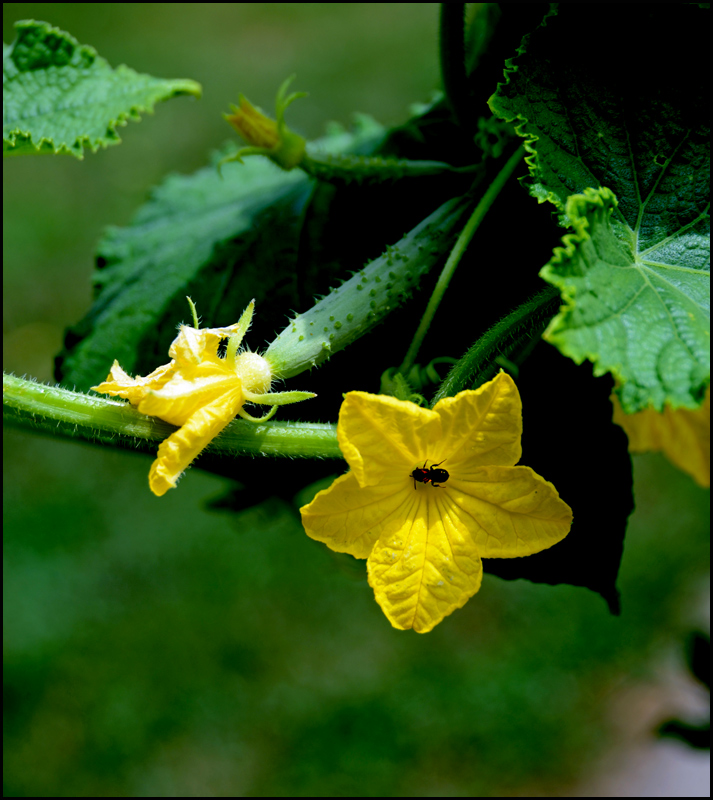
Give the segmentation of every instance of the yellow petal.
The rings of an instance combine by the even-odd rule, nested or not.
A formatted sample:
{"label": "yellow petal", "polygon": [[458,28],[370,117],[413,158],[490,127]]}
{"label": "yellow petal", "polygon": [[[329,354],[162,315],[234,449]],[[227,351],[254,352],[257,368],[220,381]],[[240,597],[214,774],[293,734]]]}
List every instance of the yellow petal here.
{"label": "yellow petal", "polygon": [[613,421],[624,429],[629,439],[629,450],[634,453],[640,453],[652,451],[662,451],[673,464],[693,477],[697,484],[705,488],[710,487],[710,387],[708,387],[704,401],[700,409],[692,410],[682,408],[674,410],[667,406],[662,413],[651,409],[632,414],[625,414],[616,395],[612,394],[610,398],[614,408]]}
{"label": "yellow petal", "polygon": [[358,558],[367,558],[381,534],[400,524],[403,506],[412,501],[400,480],[365,488],[360,487],[354,475],[350,472],[338,478],[329,488],[318,493],[312,502],[300,509],[305,530],[311,538],[325,543],[334,551],[348,553]]}
{"label": "yellow petal", "polygon": [[355,391],[347,394],[341,407],[337,429],[337,435],[340,448],[356,479],[361,486],[369,486],[407,476],[418,462],[427,458],[436,460],[440,453],[439,442],[441,434],[440,417],[433,411],[391,397]]}
{"label": "yellow petal", "polygon": [[154,494],[161,496],[174,487],[180,475],[192,461],[207,445],[235,416],[242,402],[241,392],[237,388],[234,393],[222,396],[213,402],[199,408],[186,422],[182,427],[161,443],[158,450],[158,457],[152,464],[149,475],[149,485]]}
{"label": "yellow petal", "polygon": [[214,362],[219,361],[218,348],[221,340],[228,338],[238,331],[239,323],[221,328],[208,328],[198,329],[185,325],[180,326],[179,333],[172,343],[169,349],[169,355],[179,363],[192,364],[196,365],[206,360]]}
{"label": "yellow petal", "polygon": [[451,470],[466,462],[469,468],[488,465],[513,466],[521,459],[522,405],[517,387],[509,375],[503,372],[474,391],[463,391],[453,397],[440,400],[433,409],[440,416],[443,432],[440,447],[441,458],[447,458],[445,468]]}
{"label": "yellow petal", "polygon": [[115,360],[106,381],[96,386],[91,387],[94,391],[128,399],[136,407],[152,389],[159,389],[169,381],[175,370],[174,362],[159,367],[147,376],[132,378],[121,368],[117,360]]}
{"label": "yellow petal", "polygon": [[239,101],[239,108],[233,107],[235,113],[224,116],[228,121],[248,144],[268,149],[275,149],[278,145],[280,140],[277,123],[268,117],[250,103],[244,96],[240,94]]}
{"label": "yellow petal", "polygon": [[464,604],[480,587],[482,579],[482,564],[470,533],[449,510],[445,492],[428,487],[428,492],[414,492],[407,512],[401,519],[401,524],[379,539],[368,559],[369,582],[375,592],[376,599],[393,626],[399,629],[413,629],[420,633],[428,632],[447,615]]}
{"label": "yellow petal", "polygon": [[471,471],[458,471],[457,475],[452,474],[447,486],[440,497],[445,511],[469,530],[478,553],[484,558],[505,558],[531,555],[550,547],[564,538],[570,530],[572,519],[572,509],[560,499],[555,487],[526,466],[493,466],[476,468]]}
{"label": "yellow petal", "polygon": [[193,369],[188,377],[182,372],[177,372],[161,390],[149,392],[139,404],[138,409],[141,413],[151,416],[156,416],[178,426],[182,425],[202,407],[224,398],[232,406],[237,402],[236,414],[244,399],[240,380],[228,369],[223,366],[205,363]]}

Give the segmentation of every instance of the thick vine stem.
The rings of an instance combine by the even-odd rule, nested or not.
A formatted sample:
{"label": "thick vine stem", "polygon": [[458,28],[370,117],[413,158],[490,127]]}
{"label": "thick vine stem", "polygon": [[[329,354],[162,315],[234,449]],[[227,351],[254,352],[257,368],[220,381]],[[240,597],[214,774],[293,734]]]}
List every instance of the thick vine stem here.
{"label": "thick vine stem", "polygon": [[[75,392],[55,386],[50,386],[9,375],[3,375],[3,423],[16,427],[71,439],[106,444],[124,449],[155,452],[155,443],[167,437],[177,429],[163,420],[141,414],[128,403]],[[337,442],[335,425],[320,423],[275,422],[257,424],[235,419],[206,449],[210,452],[234,455],[261,455],[320,458],[343,458]]]}

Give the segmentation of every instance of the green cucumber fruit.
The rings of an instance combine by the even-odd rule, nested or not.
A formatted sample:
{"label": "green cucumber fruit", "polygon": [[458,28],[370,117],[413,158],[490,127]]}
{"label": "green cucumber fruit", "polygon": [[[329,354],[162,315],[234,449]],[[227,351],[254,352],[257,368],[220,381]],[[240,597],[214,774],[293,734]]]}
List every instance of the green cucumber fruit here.
{"label": "green cucumber fruit", "polygon": [[369,331],[411,296],[421,277],[430,271],[449,251],[462,227],[461,220],[472,205],[472,198],[466,195],[446,202],[382,255],[369,263],[318,302],[308,311],[295,317],[270,345],[264,355],[278,378],[289,378],[321,364]]}

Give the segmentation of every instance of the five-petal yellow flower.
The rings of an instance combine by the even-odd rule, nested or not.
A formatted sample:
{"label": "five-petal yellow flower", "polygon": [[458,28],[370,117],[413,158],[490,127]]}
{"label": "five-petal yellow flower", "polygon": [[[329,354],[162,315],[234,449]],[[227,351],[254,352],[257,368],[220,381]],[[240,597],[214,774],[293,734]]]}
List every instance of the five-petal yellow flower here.
{"label": "five-petal yellow flower", "polygon": [[[555,487],[526,466],[515,466],[521,457],[522,410],[519,392],[509,375],[502,373],[475,391],[465,391],[437,403],[432,411],[391,397],[349,391],[340,410],[337,432],[340,448],[351,469],[300,511],[307,534],[334,550],[367,559],[368,578],[380,606],[394,627],[426,633],[479,590],[483,572],[481,559],[527,556],[550,547],[564,538],[571,528],[572,510],[559,497]],[[415,469],[441,462],[449,477],[440,487],[416,481],[410,475]]]}
{"label": "five-petal yellow flower", "polygon": [[[262,422],[272,416],[278,406],[314,397],[314,393],[298,392],[269,393],[273,373],[268,362],[258,354],[250,351],[237,352],[252,318],[254,306],[253,300],[236,324],[226,327],[201,329],[182,324],[168,352],[173,361],[154,370],[149,376],[132,378],[115,361],[105,382],[92,388],[97,392],[123,397],[144,414],[160,418],[180,428],[159,445],[157,458],[152,464],[149,475],[149,485],[154,494],[161,496],[176,485],[178,478],[191,462],[227,425],[237,415],[254,422]],[[242,408],[245,402],[274,406],[263,418],[255,419]],[[218,349],[221,341],[226,339],[228,343],[225,357],[219,356]]]}

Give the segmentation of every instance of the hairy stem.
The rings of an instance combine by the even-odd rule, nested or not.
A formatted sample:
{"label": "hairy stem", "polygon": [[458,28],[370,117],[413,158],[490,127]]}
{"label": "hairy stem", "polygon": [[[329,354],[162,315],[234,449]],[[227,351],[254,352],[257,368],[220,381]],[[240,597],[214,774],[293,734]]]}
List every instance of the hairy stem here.
{"label": "hairy stem", "polygon": [[[162,420],[141,414],[128,403],[84,394],[3,374],[3,418],[5,424],[81,441],[89,441],[137,451],[155,452],[157,443],[168,437],[177,428]],[[235,455],[243,454],[322,458],[342,458],[337,442],[335,425],[319,423],[273,422],[266,424],[255,424],[241,420],[235,420],[206,448],[212,452]]]}
{"label": "hairy stem", "polygon": [[433,399],[433,405],[441,399],[454,395],[464,389],[476,389],[484,383],[494,377],[500,367],[496,360],[509,359],[512,355],[516,360],[521,360],[529,351],[530,347],[538,340],[550,320],[558,311],[561,301],[558,290],[554,287],[548,286],[491,327],[468,351],[451,370]]}

